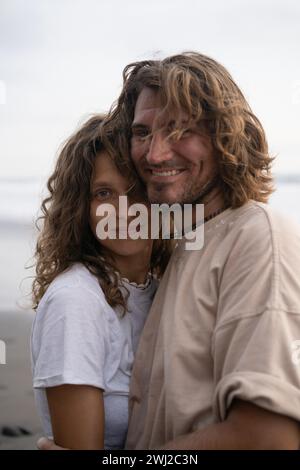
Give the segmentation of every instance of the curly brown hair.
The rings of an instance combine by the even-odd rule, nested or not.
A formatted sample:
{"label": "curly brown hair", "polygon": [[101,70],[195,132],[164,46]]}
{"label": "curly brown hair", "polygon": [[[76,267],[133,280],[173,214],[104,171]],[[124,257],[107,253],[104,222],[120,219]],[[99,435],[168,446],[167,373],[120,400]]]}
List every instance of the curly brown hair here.
{"label": "curly brown hair", "polygon": [[[106,132],[103,123],[104,115],[94,115],[77,131],[66,141],[60,153],[53,173],[50,177],[47,184],[49,195],[43,200],[41,208],[42,214],[37,221],[37,227],[40,232],[36,245],[35,256],[36,275],[32,285],[33,308],[36,309],[47,288],[57,275],[63,272],[76,262],[80,262],[93,274],[97,277],[108,302],[112,307],[119,306],[125,315],[127,306],[127,297],[123,295],[119,287],[119,276],[113,261],[108,255],[92,232],[89,222],[90,204],[90,184],[96,156],[103,149],[107,150],[120,172],[127,177],[134,187],[137,183],[136,177],[129,162],[124,161],[119,151],[118,132]],[[160,278],[168,262],[171,252],[172,246],[169,240],[154,240],[150,264],[150,270],[155,277]]]}
{"label": "curly brown hair", "polygon": [[[194,52],[187,52],[160,60],[143,61],[132,63],[126,66],[123,72],[123,89],[118,100],[112,108],[107,119],[108,126],[118,122],[118,127],[122,128],[121,139],[123,155],[130,159],[131,127],[138,95],[145,86],[159,91],[162,104],[160,119],[167,127],[171,117],[174,124],[172,128],[172,137],[179,138],[187,127],[195,125],[210,136],[218,161],[220,185],[222,189],[225,205],[234,208],[241,206],[251,199],[267,203],[270,194],[274,191],[271,169],[273,158],[269,155],[267,142],[263,128],[259,120],[253,113],[243,94],[226,69],[219,63],[207,56]],[[180,115],[184,111],[187,116],[187,123],[180,122]]]}

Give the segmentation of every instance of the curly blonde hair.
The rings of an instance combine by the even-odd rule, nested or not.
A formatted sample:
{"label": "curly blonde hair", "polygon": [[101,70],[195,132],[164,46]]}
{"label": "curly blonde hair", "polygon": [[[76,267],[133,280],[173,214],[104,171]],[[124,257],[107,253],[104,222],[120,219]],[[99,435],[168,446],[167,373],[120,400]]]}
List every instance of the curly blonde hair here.
{"label": "curly blonde hair", "polygon": [[[123,89],[118,100],[112,108],[107,119],[108,125],[117,125],[122,130],[121,137],[123,155],[130,159],[131,127],[138,95],[145,86],[159,91],[162,104],[160,122],[165,122],[165,128],[172,119],[172,137],[180,138],[185,129],[193,124],[210,136],[217,157],[219,172],[219,180],[226,206],[234,208],[241,206],[251,199],[267,203],[270,194],[274,191],[271,169],[273,158],[269,155],[267,142],[263,128],[259,120],[254,114],[241,91],[225,68],[210,57],[194,52],[188,52],[172,56],[165,59],[136,62],[126,66],[123,72]],[[184,111],[188,119],[183,125],[179,118]]]}
{"label": "curly blonde hair", "polygon": [[[37,221],[37,225],[40,232],[36,245],[35,256],[36,275],[32,285],[33,308],[36,309],[47,288],[57,275],[63,272],[76,262],[81,262],[93,274],[97,277],[109,304],[113,307],[120,306],[124,315],[127,307],[127,297],[123,295],[119,287],[119,276],[112,259],[108,255],[92,232],[89,222],[90,204],[90,184],[96,156],[99,151],[106,149],[119,170],[123,175],[127,176],[134,186],[137,182],[136,177],[129,162],[124,161],[119,151],[118,142],[118,133],[111,132],[107,134],[103,125],[104,115],[94,115],[76,132],[65,143],[60,153],[53,173],[50,177],[47,184],[49,195],[43,200],[41,208],[42,214]],[[157,279],[161,276],[168,262],[171,252],[171,243],[167,240],[154,240],[150,264],[150,270]]]}

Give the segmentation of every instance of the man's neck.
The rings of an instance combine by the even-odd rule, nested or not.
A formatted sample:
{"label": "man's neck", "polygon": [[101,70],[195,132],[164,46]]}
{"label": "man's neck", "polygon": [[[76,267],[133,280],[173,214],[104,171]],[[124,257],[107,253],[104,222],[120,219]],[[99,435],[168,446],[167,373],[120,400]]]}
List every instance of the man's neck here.
{"label": "man's neck", "polygon": [[[219,188],[215,188],[200,202],[196,202],[199,204],[204,204],[204,218],[206,218],[210,216],[220,209],[224,208],[224,198],[222,192]],[[196,216],[197,216],[196,211],[196,207],[194,207],[193,214],[193,224],[197,223]]]}

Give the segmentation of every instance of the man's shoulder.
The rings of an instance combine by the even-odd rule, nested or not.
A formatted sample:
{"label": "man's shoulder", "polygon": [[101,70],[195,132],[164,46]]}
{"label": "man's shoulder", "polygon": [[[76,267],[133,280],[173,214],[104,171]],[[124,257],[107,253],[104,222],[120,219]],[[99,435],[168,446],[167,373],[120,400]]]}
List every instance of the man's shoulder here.
{"label": "man's shoulder", "polygon": [[280,254],[286,253],[293,254],[298,260],[300,249],[300,225],[289,217],[270,206],[270,205],[255,201],[251,201],[240,208],[233,209],[227,225],[227,232],[223,239],[220,248],[229,250],[234,257],[236,253],[247,256],[251,253],[257,260],[257,256],[266,257],[268,253],[272,259],[279,259]]}
{"label": "man's shoulder", "polygon": [[251,200],[242,207],[232,210],[232,218],[230,222],[230,227],[234,230],[245,231],[249,232],[250,231],[257,233],[257,234],[269,232],[270,234],[283,235],[289,233],[296,233],[300,234],[300,225],[290,217],[273,208],[268,204]]}

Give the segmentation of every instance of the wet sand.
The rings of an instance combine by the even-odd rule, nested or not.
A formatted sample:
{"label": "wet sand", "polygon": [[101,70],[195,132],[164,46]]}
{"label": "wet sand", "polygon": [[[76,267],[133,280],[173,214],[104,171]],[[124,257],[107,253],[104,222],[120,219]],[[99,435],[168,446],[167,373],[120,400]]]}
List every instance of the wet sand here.
{"label": "wet sand", "polygon": [[[36,441],[42,434],[41,425],[35,407],[32,385],[30,358],[30,348],[29,346],[31,326],[34,314],[30,312],[21,312],[0,312],[0,340],[4,341],[6,346],[6,364],[0,364],[0,450],[8,449],[13,450],[36,449]],[[17,436],[9,436],[6,434],[15,434],[20,434]]]}

